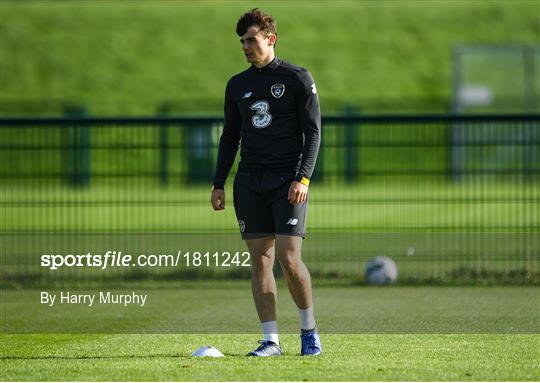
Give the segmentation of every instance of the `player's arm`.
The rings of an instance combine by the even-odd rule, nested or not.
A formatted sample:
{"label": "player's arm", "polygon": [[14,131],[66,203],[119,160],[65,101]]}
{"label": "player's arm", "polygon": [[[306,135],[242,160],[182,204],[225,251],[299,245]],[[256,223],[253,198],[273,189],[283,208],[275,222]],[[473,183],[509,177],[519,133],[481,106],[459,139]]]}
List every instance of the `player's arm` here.
{"label": "player's arm", "polygon": [[300,83],[297,92],[297,103],[299,119],[302,131],[304,135],[304,144],[300,169],[295,179],[289,190],[289,201],[296,203],[303,203],[307,198],[307,192],[311,177],[313,173],[320,145],[321,127],[321,120],[320,107],[317,92],[314,81],[311,75],[308,71],[304,71],[299,74]]}
{"label": "player's arm", "polygon": [[239,111],[232,96],[231,85],[230,80],[226,88],[225,96],[224,113],[225,119],[223,132],[220,139],[216,169],[213,181],[213,188],[211,198],[211,203],[214,210],[223,210],[225,207],[225,197],[224,186],[229,173],[235,159],[239,144],[240,138],[240,130],[241,120]]}

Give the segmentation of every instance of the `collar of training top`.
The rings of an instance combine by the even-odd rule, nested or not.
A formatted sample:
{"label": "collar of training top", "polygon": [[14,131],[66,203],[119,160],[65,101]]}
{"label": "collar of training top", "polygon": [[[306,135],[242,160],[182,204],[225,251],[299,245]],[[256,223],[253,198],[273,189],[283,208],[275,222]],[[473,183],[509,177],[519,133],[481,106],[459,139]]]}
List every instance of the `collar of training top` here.
{"label": "collar of training top", "polygon": [[265,66],[261,68],[257,68],[256,66],[252,64],[251,69],[257,72],[267,72],[271,70],[275,69],[281,64],[282,60],[277,57],[273,57],[275,58],[269,63]]}

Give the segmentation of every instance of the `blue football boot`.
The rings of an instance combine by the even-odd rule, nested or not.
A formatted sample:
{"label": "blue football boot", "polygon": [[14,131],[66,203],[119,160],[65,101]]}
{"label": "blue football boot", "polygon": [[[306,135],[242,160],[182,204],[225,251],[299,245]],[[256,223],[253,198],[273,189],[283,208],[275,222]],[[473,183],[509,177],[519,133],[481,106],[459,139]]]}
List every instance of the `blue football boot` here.
{"label": "blue football boot", "polygon": [[247,356],[265,357],[274,356],[281,356],[282,354],[281,348],[280,345],[270,341],[259,341],[260,345],[257,349],[247,354],[249,355]]}
{"label": "blue football boot", "polygon": [[322,348],[320,339],[318,334],[315,328],[311,330],[301,330],[301,356],[311,356],[320,355],[322,352]]}

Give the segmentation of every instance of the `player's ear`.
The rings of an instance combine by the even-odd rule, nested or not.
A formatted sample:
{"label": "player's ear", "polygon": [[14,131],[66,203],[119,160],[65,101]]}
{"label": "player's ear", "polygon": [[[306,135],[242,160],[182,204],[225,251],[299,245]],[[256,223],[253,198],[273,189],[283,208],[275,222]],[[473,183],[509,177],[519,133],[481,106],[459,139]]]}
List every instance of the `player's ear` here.
{"label": "player's ear", "polygon": [[277,35],[273,34],[270,34],[268,38],[269,40],[269,45],[271,46],[275,46],[277,41]]}

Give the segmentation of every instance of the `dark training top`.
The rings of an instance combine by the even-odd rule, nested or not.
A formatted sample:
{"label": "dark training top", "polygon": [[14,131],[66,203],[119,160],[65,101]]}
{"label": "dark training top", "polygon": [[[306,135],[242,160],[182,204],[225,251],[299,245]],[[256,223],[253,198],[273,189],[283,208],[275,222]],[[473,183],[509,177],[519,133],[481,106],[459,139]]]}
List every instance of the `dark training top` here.
{"label": "dark training top", "polygon": [[304,177],[309,179],[313,172],[320,143],[321,120],[319,102],[315,85],[312,76],[306,69],[275,58],[271,63],[260,69],[253,65],[246,70],[232,77],[227,84],[225,96],[225,121],[223,133],[220,139],[216,171],[213,182],[214,189],[223,189],[226,179],[233,164],[240,141],[241,145],[239,169],[287,169],[297,171],[296,181]]}

